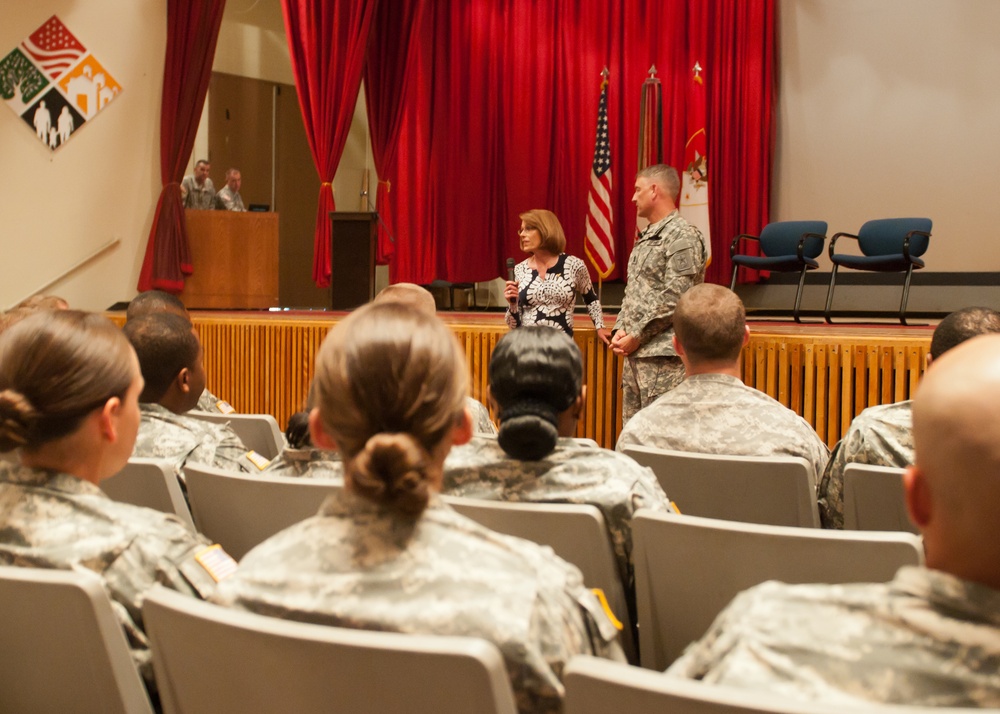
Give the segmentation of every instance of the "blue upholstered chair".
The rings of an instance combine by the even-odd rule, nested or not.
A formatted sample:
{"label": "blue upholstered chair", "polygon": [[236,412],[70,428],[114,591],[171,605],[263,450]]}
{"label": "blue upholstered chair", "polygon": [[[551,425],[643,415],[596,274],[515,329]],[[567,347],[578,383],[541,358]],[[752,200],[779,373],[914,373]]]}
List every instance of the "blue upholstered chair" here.
{"label": "blue upholstered chair", "polygon": [[[828,224],[822,221],[785,221],[771,223],[764,227],[759,237],[746,234],[737,235],[731,243],[731,258],[733,265],[731,289],[735,289],[738,269],[742,267],[759,270],[786,272],[800,271],[800,276],[793,311],[795,322],[801,322],[799,315],[801,298],[807,271],[819,267],[816,259],[822,251]],[[737,255],[740,239],[758,240],[762,254],[758,256]]]}
{"label": "blue upholstered chair", "polygon": [[[833,236],[829,246],[829,254],[833,265],[825,310],[825,321],[831,322],[832,304],[838,267],[843,266],[857,270],[884,272],[906,272],[899,314],[900,323],[907,325],[905,314],[913,269],[924,268],[924,262],[921,257],[927,249],[933,221],[928,218],[893,218],[867,221],[856,235],[842,232]],[[862,255],[840,254],[835,251],[836,242],[841,237],[850,237],[858,242]]]}

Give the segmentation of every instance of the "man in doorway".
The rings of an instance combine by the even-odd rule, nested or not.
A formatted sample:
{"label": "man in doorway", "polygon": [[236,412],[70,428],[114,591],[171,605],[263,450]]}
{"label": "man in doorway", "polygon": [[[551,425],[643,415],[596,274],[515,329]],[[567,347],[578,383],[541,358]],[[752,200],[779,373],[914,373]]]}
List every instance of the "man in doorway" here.
{"label": "man in doorway", "polygon": [[185,208],[208,210],[214,207],[216,192],[212,181],[209,177],[210,165],[207,160],[201,159],[196,162],[193,174],[184,178],[181,184],[182,201]]}
{"label": "man in doorway", "polygon": [[640,409],[649,405],[659,396],[680,383],[684,376],[684,367],[673,346],[673,314],[678,299],[687,289],[704,281],[706,257],[703,234],[680,215],[675,204],[681,185],[678,172],[672,167],[660,164],[644,168],[637,175],[633,199],[639,216],[647,219],[650,223],[637,239],[629,258],[626,289],[611,341],[612,351],[625,357],[622,382],[623,392],[622,418],[624,424]]}
{"label": "man in doorway", "polygon": [[246,209],[239,191],[241,187],[241,174],[238,169],[232,168],[227,171],[226,178],[226,186],[219,191],[216,196],[216,208],[220,210],[225,210],[245,213]]}

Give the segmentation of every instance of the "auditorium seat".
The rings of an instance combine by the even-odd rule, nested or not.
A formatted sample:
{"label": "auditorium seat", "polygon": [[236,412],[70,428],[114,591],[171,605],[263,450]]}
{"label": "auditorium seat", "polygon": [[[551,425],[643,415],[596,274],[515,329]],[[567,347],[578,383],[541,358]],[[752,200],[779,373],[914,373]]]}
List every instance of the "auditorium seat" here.
{"label": "auditorium seat", "polygon": [[502,502],[446,496],[442,498],[459,513],[494,531],[518,537],[551,547],[557,555],[579,568],[587,587],[600,589],[604,592],[611,610],[623,624],[620,640],[630,662],[638,663],[632,619],[629,614],[624,588],[612,548],[606,523],[601,511],[592,505]]}
{"label": "auditorium seat", "polygon": [[0,566],[0,712],[72,712],[76,714],[149,714],[153,711],[143,683],[132,660],[124,634],[100,579],[94,573]]}
{"label": "auditorium seat", "polygon": [[846,714],[957,714],[972,710],[952,708],[934,708],[871,704],[844,705],[792,700],[778,694],[725,687],[670,676],[592,657],[578,656],[569,661],[564,678],[566,693],[563,714],[606,714],[610,712],[627,712],[631,714]]}
{"label": "auditorium seat", "polygon": [[444,637],[355,630],[272,618],[202,602],[158,587],[147,596],[142,610],[154,655],[154,668],[166,714],[313,713],[391,714],[409,712],[433,712],[437,714],[516,714],[516,709],[503,658],[493,644],[478,638]]}
{"label": "auditorium seat", "polygon": [[740,591],[768,580],[801,583],[887,582],[901,566],[923,564],[922,540],[913,534],[834,531],[742,523],[653,512],[643,509],[633,516],[632,522],[641,666],[662,671],[680,655],[688,644],[702,637],[716,617]]}
{"label": "auditorium seat", "polygon": [[844,470],[844,528],[850,530],[895,531],[919,532],[910,519],[906,506],[903,479],[904,469],[869,465],[865,464],[849,463]]}
{"label": "auditorium seat", "polygon": [[255,476],[189,463],[184,468],[188,497],[194,522],[200,532],[223,547],[234,559],[239,560],[251,549],[279,531],[316,514],[325,497],[341,488],[336,481],[273,476]]}
{"label": "auditorium seat", "polygon": [[195,528],[191,514],[173,467],[162,459],[132,457],[119,473],[100,482],[99,487],[111,498],[117,501],[145,507],[176,515],[194,532]]}
{"label": "auditorium seat", "polygon": [[820,524],[811,464],[801,457],[761,457],[702,454],[628,445],[623,452],[653,470],[665,492],[683,514],[752,523],[818,528]]}
{"label": "auditorium seat", "polygon": [[285,439],[274,417],[269,414],[219,414],[194,410],[186,413],[187,416],[222,424],[229,423],[232,429],[246,446],[270,460],[277,456],[285,445]]}

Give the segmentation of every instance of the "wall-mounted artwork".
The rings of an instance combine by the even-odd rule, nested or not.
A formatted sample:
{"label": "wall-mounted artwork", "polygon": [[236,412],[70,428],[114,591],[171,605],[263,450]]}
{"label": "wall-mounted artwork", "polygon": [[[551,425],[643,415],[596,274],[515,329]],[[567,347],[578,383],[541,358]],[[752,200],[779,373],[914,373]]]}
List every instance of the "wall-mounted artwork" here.
{"label": "wall-mounted artwork", "polygon": [[83,124],[93,119],[123,89],[87,48],[53,15],[0,61],[0,96],[48,148],[53,151],[66,143]]}

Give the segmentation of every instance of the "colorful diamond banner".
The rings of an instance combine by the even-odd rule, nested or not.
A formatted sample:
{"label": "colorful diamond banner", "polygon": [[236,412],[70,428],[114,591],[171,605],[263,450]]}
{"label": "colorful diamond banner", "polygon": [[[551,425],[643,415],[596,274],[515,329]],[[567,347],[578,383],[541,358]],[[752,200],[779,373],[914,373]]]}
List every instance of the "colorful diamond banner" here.
{"label": "colorful diamond banner", "polygon": [[0,97],[35,133],[38,139],[52,151],[63,145],[83,124],[92,119],[122,91],[121,85],[54,14],[0,61]]}

